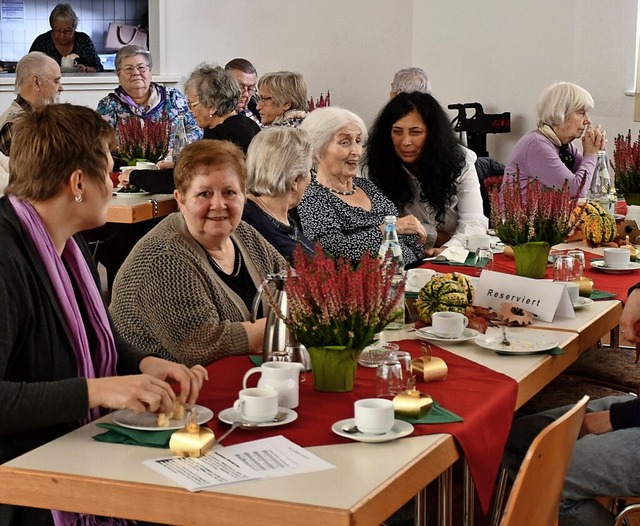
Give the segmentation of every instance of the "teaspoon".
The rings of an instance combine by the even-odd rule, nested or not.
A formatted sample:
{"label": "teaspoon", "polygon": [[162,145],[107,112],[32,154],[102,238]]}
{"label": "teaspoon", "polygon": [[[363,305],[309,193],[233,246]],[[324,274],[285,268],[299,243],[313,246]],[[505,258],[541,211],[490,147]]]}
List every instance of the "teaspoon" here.
{"label": "teaspoon", "polygon": [[344,425],[341,429],[343,432],[351,434],[358,433],[359,431],[356,425],[354,424],[352,425]]}

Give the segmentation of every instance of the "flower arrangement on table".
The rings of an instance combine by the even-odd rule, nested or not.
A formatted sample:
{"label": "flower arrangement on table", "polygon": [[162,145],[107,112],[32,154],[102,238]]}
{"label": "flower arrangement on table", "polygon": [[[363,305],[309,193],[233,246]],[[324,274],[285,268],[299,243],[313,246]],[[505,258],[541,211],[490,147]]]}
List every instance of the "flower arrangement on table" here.
{"label": "flower arrangement on table", "polygon": [[137,161],[146,161],[156,163],[165,157],[168,152],[171,129],[171,122],[164,116],[158,119],[142,119],[132,116],[119,121],[117,125],[117,154],[130,165],[134,166]]}
{"label": "flower arrangement on table", "polygon": [[331,98],[329,90],[327,90],[327,94],[325,98],[322,92],[320,96],[317,101],[318,102],[314,102],[313,95],[308,102],[308,109],[310,112],[317,108],[327,107],[331,107]]}
{"label": "flower arrangement on table", "polygon": [[[493,188],[490,195],[492,224],[500,240],[513,249],[516,262],[516,273],[521,276],[534,277],[544,277],[548,255],[552,245],[562,242],[574,230],[579,218],[572,214],[578,203],[578,197],[571,197],[568,181],[559,188],[545,186],[536,179],[529,179],[522,186],[519,169],[516,174],[506,179],[501,189]],[[585,183],[584,177],[577,196]]]}
{"label": "flower arrangement on table", "polygon": [[632,142],[631,130],[629,130],[627,135],[618,134],[614,140],[615,145],[613,159],[611,164],[614,171],[614,178],[616,190],[619,194],[623,195],[628,205],[640,205],[640,131],[637,139]]}
{"label": "flower arrangement on table", "polygon": [[[292,254],[293,268],[289,269],[284,289],[288,300],[289,316],[285,319],[280,311],[276,313],[282,318],[298,340],[308,348],[312,363],[315,389],[322,391],[342,392],[352,390],[358,358],[363,349],[374,341],[374,335],[382,330],[397,314],[398,305],[404,299],[404,281],[392,292],[395,264],[385,265],[369,254],[365,254],[356,267],[348,259],[340,258],[333,260],[320,249],[312,256],[308,256],[299,245]],[[265,293],[272,307],[278,309],[269,290],[265,288]]]}

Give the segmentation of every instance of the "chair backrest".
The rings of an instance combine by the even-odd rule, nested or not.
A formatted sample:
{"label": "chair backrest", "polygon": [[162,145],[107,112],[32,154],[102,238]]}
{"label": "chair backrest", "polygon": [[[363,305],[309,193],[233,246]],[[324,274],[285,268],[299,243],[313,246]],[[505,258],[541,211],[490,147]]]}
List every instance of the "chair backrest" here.
{"label": "chair backrest", "polygon": [[585,395],[576,405],[561,417],[542,430],[534,440],[529,448],[513,485],[500,525],[511,526],[529,524],[539,526],[552,526],[557,524],[560,498],[569,463],[586,411],[586,407],[589,397]]}

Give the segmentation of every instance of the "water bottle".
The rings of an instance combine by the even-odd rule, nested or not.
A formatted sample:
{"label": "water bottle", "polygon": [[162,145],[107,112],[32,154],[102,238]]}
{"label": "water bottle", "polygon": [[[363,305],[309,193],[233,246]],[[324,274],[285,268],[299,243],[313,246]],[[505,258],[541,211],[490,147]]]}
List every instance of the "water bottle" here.
{"label": "water bottle", "polygon": [[172,148],[172,153],[173,161],[176,162],[180,153],[184,147],[186,147],[189,143],[184,123],[184,115],[178,115],[176,123],[175,131]]}
{"label": "water bottle", "polygon": [[612,193],[613,189],[611,179],[607,165],[607,158],[605,149],[598,152],[596,168],[591,184],[589,195],[590,199],[599,203],[606,212],[613,215],[614,213],[616,199],[615,194]]}
{"label": "water bottle", "polygon": [[384,223],[385,237],[380,247],[378,255],[383,265],[390,270],[395,262],[396,265],[390,292],[390,299],[393,301],[398,301],[394,319],[386,326],[386,329],[393,330],[403,329],[405,322],[404,293],[400,299],[398,289],[404,280],[404,262],[401,247],[399,243],[396,227],[396,216],[385,216]]}

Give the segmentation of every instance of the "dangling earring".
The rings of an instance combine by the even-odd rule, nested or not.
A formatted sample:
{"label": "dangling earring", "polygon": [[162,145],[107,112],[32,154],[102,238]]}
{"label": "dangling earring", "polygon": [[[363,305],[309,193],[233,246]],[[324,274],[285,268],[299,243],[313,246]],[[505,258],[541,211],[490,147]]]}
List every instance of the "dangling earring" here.
{"label": "dangling earring", "polygon": [[79,195],[75,196],[75,201],[78,203],[82,203],[83,201],[83,197],[82,195]]}

